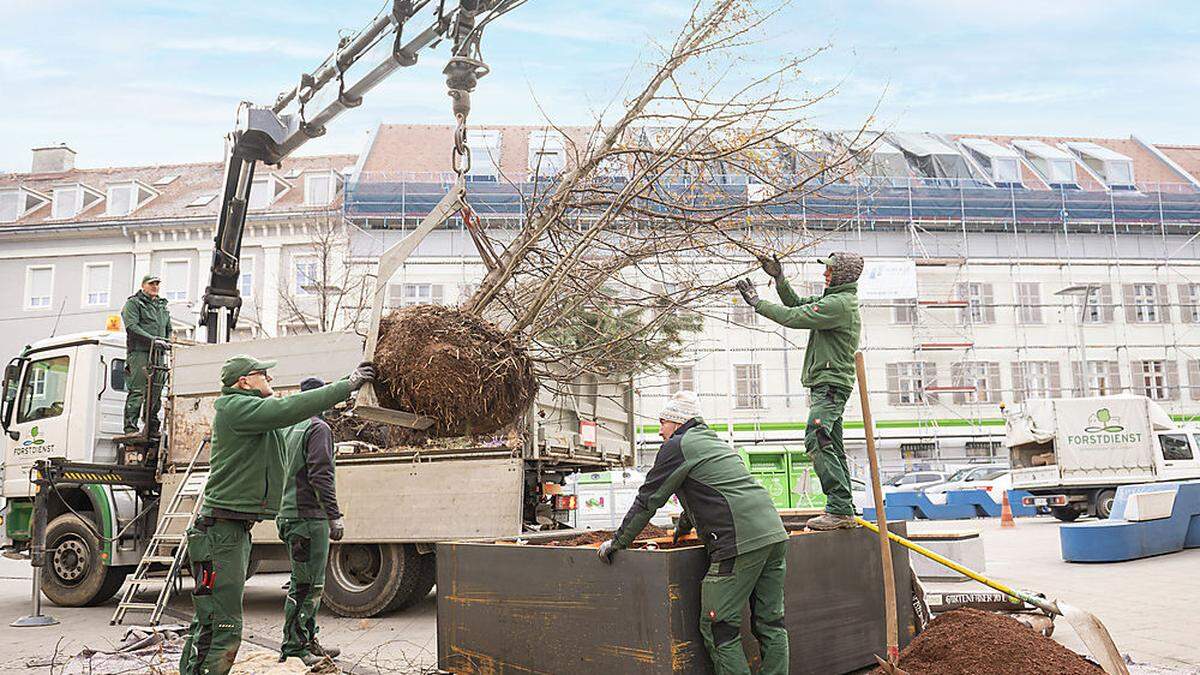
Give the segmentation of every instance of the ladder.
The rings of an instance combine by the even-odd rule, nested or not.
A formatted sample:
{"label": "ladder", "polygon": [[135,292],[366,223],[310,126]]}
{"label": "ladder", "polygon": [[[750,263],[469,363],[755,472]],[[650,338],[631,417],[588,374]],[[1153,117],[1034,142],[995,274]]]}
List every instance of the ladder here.
{"label": "ladder", "polygon": [[[200,444],[188,464],[178,489],[159,518],[156,529],[134,573],[128,582],[109,625],[120,625],[129,611],[149,612],[148,625],[157,625],[179,581],[187,546],[186,530],[192,526],[200,510],[205,486],[209,473],[207,469],[197,470],[195,464],[210,440],[207,436]],[[154,603],[136,601],[136,596],[141,590],[158,588],[158,595]],[[165,577],[149,575],[154,564],[168,564]],[[185,500],[190,500],[190,505],[184,506]]]}

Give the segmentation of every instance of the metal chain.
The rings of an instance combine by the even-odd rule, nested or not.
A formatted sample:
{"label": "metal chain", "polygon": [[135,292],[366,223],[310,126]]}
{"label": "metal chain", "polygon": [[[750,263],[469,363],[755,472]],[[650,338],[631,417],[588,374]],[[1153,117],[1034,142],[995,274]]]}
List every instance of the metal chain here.
{"label": "metal chain", "polygon": [[452,150],[452,168],[457,177],[459,182],[465,184],[465,178],[471,167],[471,155],[467,143],[467,135],[466,116],[458,113],[455,117],[457,123],[454,135],[454,142]]}

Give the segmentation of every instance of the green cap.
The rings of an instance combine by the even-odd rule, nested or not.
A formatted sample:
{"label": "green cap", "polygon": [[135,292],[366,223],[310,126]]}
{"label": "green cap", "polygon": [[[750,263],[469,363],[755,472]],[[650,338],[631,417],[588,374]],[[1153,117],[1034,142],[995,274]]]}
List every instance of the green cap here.
{"label": "green cap", "polygon": [[273,360],[261,361],[251,356],[245,355],[239,355],[229,358],[224,364],[221,371],[221,381],[224,386],[232,386],[240,377],[245,376],[254,371],[267,370],[275,366],[277,362]]}
{"label": "green cap", "polygon": [[150,282],[161,282],[160,276],[152,274],[146,274],[142,279],[141,283],[144,284]]}
{"label": "green cap", "polygon": [[824,257],[816,258],[817,262],[826,265],[832,265],[835,261],[836,253]]}

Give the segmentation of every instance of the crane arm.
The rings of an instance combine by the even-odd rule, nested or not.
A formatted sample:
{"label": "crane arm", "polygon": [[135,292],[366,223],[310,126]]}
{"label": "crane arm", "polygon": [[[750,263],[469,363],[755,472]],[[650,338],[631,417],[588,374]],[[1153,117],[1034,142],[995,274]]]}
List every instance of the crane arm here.
{"label": "crane arm", "polygon": [[[444,70],[453,110],[461,125],[470,111],[470,95],[478,79],[489,72],[480,55],[479,43],[483,28],[495,18],[523,4],[527,0],[459,0],[454,7],[444,0],[392,0],[389,11],[382,12],[356,34],[342,39],[336,49],[312,72],[303,74],[296,85],[282,92],[271,106],[259,106],[245,101],[238,106],[236,129],[226,136],[224,175],[218,225],[215,237],[209,284],[204,295],[200,324],[206,326],[208,342],[227,341],[236,324],[242,302],[239,291],[241,245],[256,163],[278,164],[309,140],[324,135],[327,125],[345,110],[361,105],[364,95],[397,70],[416,63],[421,50],[435,47],[444,38],[452,41],[452,57]],[[433,8],[431,19],[417,32],[406,38],[405,30],[425,8]]]}

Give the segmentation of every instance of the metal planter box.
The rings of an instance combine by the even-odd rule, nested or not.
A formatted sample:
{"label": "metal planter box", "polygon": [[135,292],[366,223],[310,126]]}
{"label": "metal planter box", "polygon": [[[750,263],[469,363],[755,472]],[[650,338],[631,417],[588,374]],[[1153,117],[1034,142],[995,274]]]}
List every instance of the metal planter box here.
{"label": "metal planter box", "polygon": [[[508,543],[438,543],[437,618],[439,667],[452,673],[712,673],[699,630],[700,583],[707,568],[707,555],[698,547],[669,550],[629,550],[619,552],[611,566],[598,562],[594,548],[533,546]],[[885,642],[882,578],[877,537],[864,528],[793,535],[789,541],[786,612],[792,675],[842,673],[874,664],[874,652],[882,653]],[[893,545],[901,647],[911,639],[912,613],[908,551]],[[753,657],[758,646],[749,633],[748,611],[743,612],[743,642]],[[902,521],[890,529],[904,536]]]}

